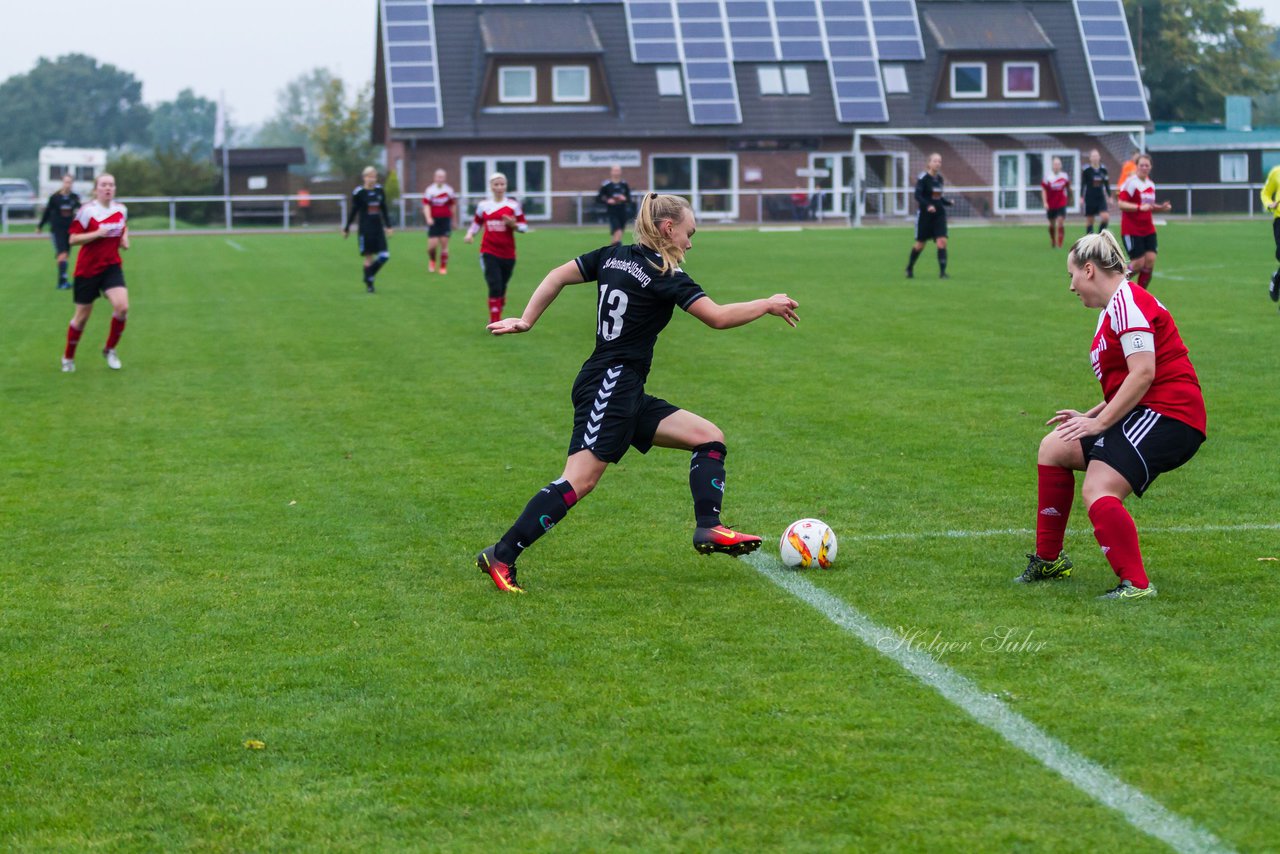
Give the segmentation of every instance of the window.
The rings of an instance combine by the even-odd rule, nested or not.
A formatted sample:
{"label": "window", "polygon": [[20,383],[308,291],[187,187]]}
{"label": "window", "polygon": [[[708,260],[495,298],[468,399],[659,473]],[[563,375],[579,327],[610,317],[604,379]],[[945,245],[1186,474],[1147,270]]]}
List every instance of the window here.
{"label": "window", "polygon": [[651,176],[650,185],[655,191],[685,196],[691,200],[695,214],[721,219],[731,219],[737,217],[737,161],[735,156],[713,155],[655,155],[650,162]]}
{"label": "window", "polygon": [[787,66],[782,69],[787,95],[806,95],[810,94],[809,82],[806,68],[802,66]]}
{"label": "window", "polygon": [[1242,183],[1248,181],[1248,155],[1244,153],[1224,153],[1219,156],[1220,168],[1220,181],[1224,183]]}
{"label": "window", "polygon": [[807,69],[803,66],[765,66],[757,68],[761,95],[809,95],[810,91]]}
{"label": "window", "polygon": [[1034,62],[1004,62],[1003,66],[1004,86],[1004,95],[1008,98],[1039,98],[1039,64]]}
{"label": "window", "polygon": [[1035,150],[1031,151],[1004,151],[995,153],[995,171],[997,179],[995,207],[997,213],[1040,212],[1043,208],[1043,199],[1041,193],[1041,182],[1050,168],[1054,157],[1061,158],[1063,171],[1069,176],[1078,175],[1080,159],[1078,152],[1066,150]]}
{"label": "window", "polygon": [[71,172],[71,167],[58,165],[50,165],[48,169],[48,181],[61,181],[64,175]]}
{"label": "window", "polygon": [[463,170],[462,204],[468,218],[473,215],[477,202],[488,196],[488,177],[495,172],[502,172],[508,179],[508,196],[515,198],[522,206],[527,218],[531,220],[546,220],[550,218],[551,208],[551,198],[549,182],[550,170],[550,157],[510,157],[463,158]]}
{"label": "window", "polygon": [[558,66],[553,69],[553,101],[558,102],[586,102],[590,100],[590,69],[586,66]]}
{"label": "window", "polygon": [[77,166],[74,171],[75,181],[95,181],[95,176],[94,167],[90,166]]}
{"label": "window", "polygon": [[784,88],[782,71],[779,67],[771,66],[762,66],[757,70],[761,95],[784,95]]}
{"label": "window", "polygon": [[986,73],[987,69],[985,63],[962,63],[958,62],[951,65],[951,97],[956,98],[987,98],[987,92]]}
{"label": "window", "polygon": [[660,96],[683,96],[682,78],[680,68],[673,66],[659,66],[656,71],[658,90]]}
{"label": "window", "polygon": [[909,87],[907,79],[905,66],[894,64],[882,66],[882,74],[884,87],[886,94],[904,94],[909,93]]}
{"label": "window", "polygon": [[503,103],[533,103],[537,101],[536,72],[533,67],[512,67],[499,68],[499,100]]}

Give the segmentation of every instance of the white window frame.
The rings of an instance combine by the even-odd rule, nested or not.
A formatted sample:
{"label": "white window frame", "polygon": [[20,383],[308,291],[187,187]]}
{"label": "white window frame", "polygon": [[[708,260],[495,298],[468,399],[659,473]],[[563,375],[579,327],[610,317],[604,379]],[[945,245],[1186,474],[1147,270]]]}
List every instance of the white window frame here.
{"label": "white window frame", "polygon": [[905,65],[895,63],[881,65],[883,86],[886,94],[909,94],[910,90]]}
{"label": "white window frame", "polygon": [[758,67],[758,81],[761,95],[770,96],[780,96],[785,94],[785,89],[782,69],[775,65],[763,65]]}
{"label": "white window frame", "polygon": [[[950,66],[950,96],[955,99],[986,99],[989,87],[987,63],[983,62],[952,62]],[[957,71],[962,68],[980,68],[982,72],[982,89],[978,92],[958,92],[956,88]]]}
{"label": "white window frame", "polygon": [[1248,183],[1248,154],[1244,152],[1219,153],[1219,183]]}
{"label": "white window frame", "polygon": [[[565,65],[563,66],[554,66],[552,71],[553,93],[553,101],[559,103],[585,103],[591,101],[591,79],[590,66],[584,65]],[[582,76],[582,95],[569,95],[562,92],[561,74],[565,72],[580,72]]]}
{"label": "white window frame", "polygon": [[[536,68],[532,66],[501,66],[499,70],[499,102],[505,104],[532,104],[537,102],[538,86]],[[514,96],[507,91],[507,79],[509,74],[518,72],[528,73],[530,85],[530,94],[526,96]]]}
{"label": "white window frame", "polygon": [[810,95],[810,90],[809,80],[806,67],[800,65],[782,66],[782,73],[784,86],[788,95]]}
{"label": "white window frame", "polygon": [[684,93],[683,80],[680,67],[668,65],[666,66],[658,66],[655,70],[659,97],[682,97]]}
{"label": "white window frame", "polygon": [[[1064,163],[1064,171],[1070,176],[1079,172],[1080,165],[1086,161],[1081,152],[1064,149],[1015,149],[1011,150],[997,150],[992,153],[993,210],[998,214],[1034,213],[1043,211],[1040,193],[1040,183],[1046,175],[1031,175],[1027,155],[1039,155],[1046,174],[1054,157],[1074,159],[1070,167]],[[1017,156],[1017,179],[1014,185],[1000,185],[999,163],[1002,156]],[[1001,193],[1016,193],[1017,203],[1013,206],[1002,204]],[[1073,186],[1072,201],[1076,201]]]}
{"label": "white window frame", "polygon": [[[648,165],[648,175],[649,187],[655,187],[654,164],[657,158],[687,158],[691,160],[690,167],[691,183],[695,186],[688,188],[668,188],[662,192],[685,196],[690,199],[695,214],[700,218],[729,221],[736,220],[739,214],[739,161],[736,153],[714,152],[657,152],[649,156]],[[728,211],[703,211],[701,207],[701,199],[703,192],[698,186],[698,162],[703,159],[718,160],[727,160],[731,162],[731,185],[723,190],[706,191],[713,192],[718,196],[727,195],[731,204]]]}
{"label": "white window frame", "polygon": [[[1002,79],[1001,84],[1004,97],[1011,99],[1035,99],[1040,97],[1040,63],[1033,61],[1007,61],[1002,63]],[[1014,92],[1009,89],[1008,80],[1009,71],[1014,68],[1025,68],[1032,67],[1034,74],[1034,83],[1033,90],[1029,92]]]}
{"label": "white window frame", "polygon": [[[508,175],[509,195],[517,199],[525,210],[527,220],[546,221],[552,219],[552,180],[553,174],[550,156],[510,155],[496,155],[483,157],[463,157],[461,165],[462,200],[464,208],[468,202],[488,196],[488,176],[498,170],[498,163],[514,161],[517,165],[517,175]],[[543,190],[535,193],[527,192],[526,167],[527,162],[542,162],[547,183]],[[477,162],[484,163],[485,185],[479,188],[468,186],[469,165]],[[544,212],[540,214],[529,214],[527,201],[531,198],[539,199]]]}

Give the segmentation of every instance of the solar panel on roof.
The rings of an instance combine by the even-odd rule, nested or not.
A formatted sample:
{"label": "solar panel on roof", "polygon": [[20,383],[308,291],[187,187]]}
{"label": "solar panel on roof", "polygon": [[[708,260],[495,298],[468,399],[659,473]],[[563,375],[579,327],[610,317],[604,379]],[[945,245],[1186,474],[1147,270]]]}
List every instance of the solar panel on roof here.
{"label": "solar panel on roof", "polygon": [[1141,79],[1134,57],[1127,21],[1120,0],[1073,0],[1101,120],[1107,121],[1150,121],[1150,116]]}
{"label": "solar panel on roof", "polygon": [[823,0],[822,7],[827,36],[825,44],[838,121],[846,122],[887,122],[888,114],[879,69],[877,43],[873,40],[867,6],[863,3],[844,0]]}
{"label": "solar panel on roof", "polygon": [[678,31],[687,82],[686,91],[690,120],[693,124],[740,124],[742,120],[725,11],[722,3],[703,0],[674,0],[673,6],[678,23]]}
{"label": "solar panel on roof", "polygon": [[883,60],[924,60],[923,46],[915,0],[870,0],[870,15],[874,29],[879,58]]}
{"label": "solar panel on roof", "polygon": [[381,0],[384,54],[384,62],[387,69],[389,116],[392,127],[441,127],[443,123],[443,110],[438,78],[438,66],[434,38],[434,24],[431,0]]}

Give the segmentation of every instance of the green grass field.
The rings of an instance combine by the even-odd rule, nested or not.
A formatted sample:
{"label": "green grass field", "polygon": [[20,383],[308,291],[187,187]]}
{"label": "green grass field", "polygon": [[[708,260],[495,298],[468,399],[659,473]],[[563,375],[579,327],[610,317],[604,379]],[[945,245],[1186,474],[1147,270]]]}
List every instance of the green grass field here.
{"label": "green grass field", "polygon": [[[561,468],[571,420],[569,386],[593,344],[594,289],[570,287],[529,336],[490,337],[475,250],[456,241],[449,277],[425,275],[425,237],[398,231],[375,297],[363,293],[354,243],[333,235],[137,236],[125,260],[132,308],[115,373],[99,357],[110,310],[99,302],[71,376],[57,370],[71,308],[44,241],[1,242],[0,451],[0,847],[6,850],[893,851],[1167,851],[1167,847],[774,583],[777,535],[796,517],[821,516],[841,535],[838,567],[804,578],[896,636],[958,644],[934,657],[1063,744],[1236,850],[1274,850],[1280,835],[1276,580],[1280,577],[1275,405],[1278,312],[1263,294],[1273,264],[1266,222],[1165,226],[1154,290],[1176,316],[1205,388],[1211,437],[1194,461],[1130,502],[1159,600],[1119,605],[1093,599],[1115,583],[1078,503],[1067,539],[1077,569],[1071,581],[1029,589],[1012,584],[1033,545],[1036,446],[1054,409],[1097,402],[1087,354],[1097,316],[1068,293],[1064,259],[1039,228],[955,229],[949,282],[938,283],[930,247],[910,283],[900,277],[910,239],[906,229],[788,233],[700,230],[685,268],[721,303],[787,291],[801,302],[798,330],[773,319],[718,333],[679,313],[660,340],[648,390],[714,420],[729,437],[727,520],[772,541],[753,561],[695,555],[685,453],[630,454],[520,565],[528,596],[500,596],[471,562]],[[539,230],[522,237],[510,309],[517,312],[545,270],[601,243],[602,231]],[[1003,634],[1035,644],[996,652],[982,641]]]}

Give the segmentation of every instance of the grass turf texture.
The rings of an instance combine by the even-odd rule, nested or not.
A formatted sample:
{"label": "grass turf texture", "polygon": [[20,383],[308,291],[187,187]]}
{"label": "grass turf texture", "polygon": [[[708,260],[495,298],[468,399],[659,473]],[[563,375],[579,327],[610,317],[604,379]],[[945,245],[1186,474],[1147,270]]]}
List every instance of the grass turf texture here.
{"label": "grass turf texture", "polygon": [[[99,302],[71,376],[57,372],[71,300],[55,290],[51,252],[44,242],[0,242],[6,320],[1,357],[0,650],[7,669],[0,697],[0,846],[7,849],[894,850],[1161,850],[1159,845],[737,561],[694,554],[685,453],[633,454],[520,562],[528,597],[500,596],[471,560],[561,468],[570,425],[569,385],[591,348],[595,290],[569,287],[530,335],[491,338],[475,249],[455,240],[449,277],[426,276],[423,235],[398,231],[375,297],[364,294],[354,242],[323,234],[217,237],[137,237],[125,259],[132,307],[118,374],[101,363],[110,309]],[[1096,316],[1067,292],[1064,253],[1047,249],[1042,228],[956,229],[948,282],[938,283],[930,246],[910,283],[901,278],[910,239],[905,229],[772,234],[701,230],[686,268],[721,303],[787,291],[801,302],[798,330],[773,319],[718,333],[679,313],[660,340],[649,390],[714,420],[729,436],[727,520],[772,540],[794,518],[820,516],[841,535],[839,569],[809,578],[894,632],[971,645],[939,657],[1073,749],[1239,849],[1266,849],[1280,833],[1278,725],[1273,672],[1280,626],[1273,606],[1277,531],[1211,528],[1275,522],[1274,399],[1276,312],[1266,297],[1270,231],[1261,223],[1165,226],[1155,291],[1177,317],[1207,392],[1211,438],[1194,461],[1130,502],[1160,599],[1125,605],[1092,599],[1115,583],[1077,504],[1067,542],[1077,566],[1073,580],[1026,589],[1012,584],[1033,544],[1029,533],[946,538],[929,533],[1031,528],[1036,446],[1052,411],[1097,402],[1087,351]],[[602,242],[600,231],[536,231],[522,238],[509,310],[518,312],[544,270]],[[1000,653],[981,646],[1004,628],[1043,647]]]}

